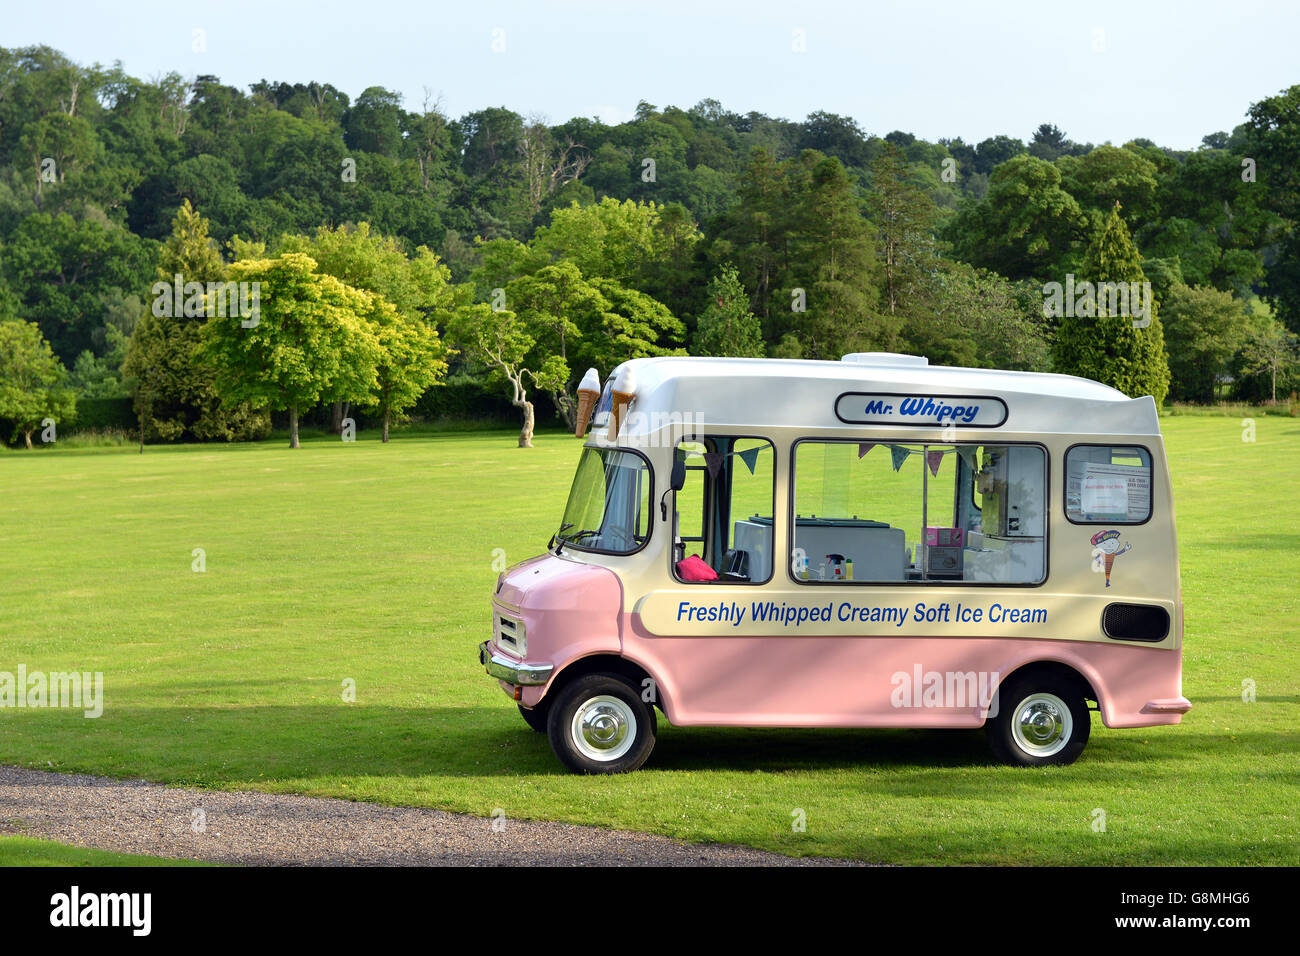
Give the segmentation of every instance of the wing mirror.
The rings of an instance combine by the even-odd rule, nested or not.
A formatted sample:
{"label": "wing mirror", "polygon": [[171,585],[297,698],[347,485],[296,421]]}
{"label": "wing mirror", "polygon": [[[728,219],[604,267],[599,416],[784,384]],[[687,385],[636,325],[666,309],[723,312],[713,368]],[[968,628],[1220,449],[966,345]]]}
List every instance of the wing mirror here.
{"label": "wing mirror", "polygon": [[672,491],[677,492],[681,491],[685,484],[686,478],[686,466],[684,460],[679,458],[674,460],[670,478],[670,486]]}
{"label": "wing mirror", "polygon": [[[684,487],[686,479],[686,469],[685,460],[676,457],[670,475],[669,484],[671,492],[680,492]],[[661,518],[667,522],[668,512],[667,497],[669,492],[667,490],[661,498]]]}

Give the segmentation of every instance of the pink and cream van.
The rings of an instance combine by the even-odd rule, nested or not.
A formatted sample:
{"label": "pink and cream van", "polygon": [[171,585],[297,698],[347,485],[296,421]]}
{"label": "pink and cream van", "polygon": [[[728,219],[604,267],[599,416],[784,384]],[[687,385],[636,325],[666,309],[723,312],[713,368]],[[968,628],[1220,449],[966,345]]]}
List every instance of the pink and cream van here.
{"label": "pink and cream van", "polygon": [[998,760],[1028,766],[1071,763],[1088,742],[1092,709],[1112,729],[1177,724],[1190,707],[1181,690],[1182,605],[1171,486],[1155,403],[1088,380],[1060,375],[929,366],[923,357],[866,352],[838,362],[670,357],[627,361],[601,387],[593,371],[584,381],[578,433],[586,436],[565,511],[547,552],[501,574],[492,605],[493,637],[480,646],[480,661],[571,771],[609,774],[640,768],[654,747],[658,712],[675,726],[983,728]]}

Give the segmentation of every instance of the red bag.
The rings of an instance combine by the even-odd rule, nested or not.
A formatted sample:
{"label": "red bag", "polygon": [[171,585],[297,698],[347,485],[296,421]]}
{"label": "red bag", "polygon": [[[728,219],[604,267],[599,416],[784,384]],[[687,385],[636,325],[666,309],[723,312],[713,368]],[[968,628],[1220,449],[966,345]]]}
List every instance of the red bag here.
{"label": "red bag", "polygon": [[679,562],[676,567],[679,578],[685,581],[711,581],[718,579],[718,574],[705,562],[698,556],[692,555]]}

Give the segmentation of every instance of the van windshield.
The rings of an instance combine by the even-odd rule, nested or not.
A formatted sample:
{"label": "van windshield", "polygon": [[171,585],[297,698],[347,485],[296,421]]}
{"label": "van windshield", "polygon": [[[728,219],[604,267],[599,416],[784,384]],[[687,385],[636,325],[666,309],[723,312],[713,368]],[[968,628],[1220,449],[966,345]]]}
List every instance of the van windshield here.
{"label": "van windshield", "polygon": [[562,546],[607,553],[629,553],[639,550],[649,537],[651,476],[646,460],[634,452],[615,449],[586,447],[579,462],[556,541]]}

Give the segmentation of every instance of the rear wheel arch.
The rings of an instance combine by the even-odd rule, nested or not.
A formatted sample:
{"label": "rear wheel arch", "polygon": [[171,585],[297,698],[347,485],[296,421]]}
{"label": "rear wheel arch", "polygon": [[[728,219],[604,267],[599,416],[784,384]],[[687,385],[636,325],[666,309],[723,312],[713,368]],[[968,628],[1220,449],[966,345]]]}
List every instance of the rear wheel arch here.
{"label": "rear wheel arch", "polygon": [[1085,701],[1095,701],[1100,708],[1101,699],[1094,687],[1094,682],[1078,668],[1067,662],[1057,660],[1041,659],[1024,663],[1005,674],[1000,675],[998,685],[999,689],[1013,678],[1021,678],[1045,675],[1058,676],[1073,683]]}

